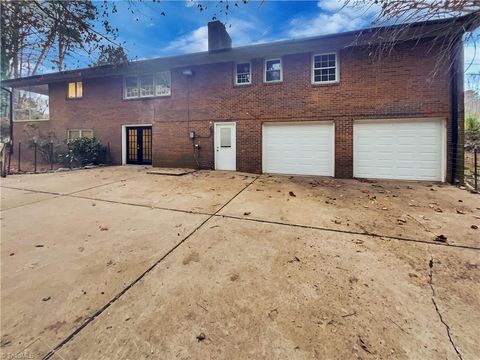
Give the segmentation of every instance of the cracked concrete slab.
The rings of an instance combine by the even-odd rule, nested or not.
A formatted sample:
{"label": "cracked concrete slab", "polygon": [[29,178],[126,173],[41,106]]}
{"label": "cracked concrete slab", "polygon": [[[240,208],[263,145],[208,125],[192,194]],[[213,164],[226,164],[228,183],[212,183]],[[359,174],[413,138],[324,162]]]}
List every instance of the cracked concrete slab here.
{"label": "cracked concrete slab", "polygon": [[213,213],[221,207],[246,185],[256,177],[250,174],[203,171],[199,171],[179,177],[146,174],[118,183],[77,193],[77,196],[129,203],[152,207],[168,208],[187,211]]}
{"label": "cracked concrete slab", "polygon": [[59,197],[40,203],[27,205],[4,212],[1,227],[1,289],[2,345],[2,353],[14,354],[22,351],[35,358],[45,353],[76,328],[153,263],[180,241],[207,217],[200,215],[186,214],[66,197]]}
{"label": "cracked concrete slab", "polygon": [[454,245],[479,246],[480,230],[472,229],[471,225],[475,224],[480,227],[480,211],[478,195],[447,185],[415,182],[383,181],[362,181],[350,179],[338,179],[310,177],[264,176],[222,210],[221,214],[238,217],[329,228],[338,230],[368,232],[387,236],[402,237],[431,241],[438,235],[446,235],[448,243]]}
{"label": "cracked concrete slab", "polygon": [[[458,359],[475,359],[480,353],[480,345],[478,341],[480,334],[480,313],[478,309],[480,302],[480,272],[479,253],[464,252],[460,256],[452,256],[452,252],[444,249],[431,249],[431,257],[432,261],[431,276],[432,299],[437,310],[439,318],[444,322],[446,332],[452,345],[458,353]],[[474,337],[463,335],[465,334],[475,334]]]}
{"label": "cracked concrete slab", "polygon": [[[445,330],[447,324],[456,347],[465,359],[474,358],[480,351],[477,343],[480,284],[478,251],[347,233],[351,230],[429,240],[436,232],[447,235],[449,244],[480,247],[477,231],[469,226],[479,221],[477,196],[450,186],[424,183],[378,182],[301,177],[262,176],[237,196],[255,177],[247,174],[203,171],[179,177],[147,175],[144,168],[113,167],[62,174],[29,175],[6,178],[20,188],[30,188],[57,193],[78,193],[45,200],[37,193],[40,202],[24,202],[25,192],[7,189],[7,203],[20,205],[3,213],[1,246],[2,306],[2,355],[22,352],[25,356],[43,356],[78,328],[82,329],[50,359],[171,357],[190,358],[332,358],[459,359]],[[209,217],[184,212],[214,213],[233,198],[221,213],[238,219],[215,216],[130,288],[129,284]],[[244,219],[322,226],[335,232],[248,221]],[[435,308],[429,281],[429,257],[434,259],[432,283],[435,290]],[[102,309],[106,310],[82,328],[87,318]],[[153,207],[173,208],[179,211],[158,210]]]}
{"label": "cracked concrete slab", "polygon": [[[437,319],[428,283],[428,258],[424,245],[382,241],[365,236],[355,237],[345,234],[336,234],[269,224],[255,224],[239,220],[215,218],[209,221],[176,251],[57,353],[64,358],[99,359],[144,357],[181,358],[227,358],[234,359],[271,357],[295,359],[314,358],[336,358],[455,359],[456,355],[446,337],[444,326]],[[470,341],[476,341],[475,333],[457,330]],[[474,312],[476,305],[470,304],[469,310]],[[474,326],[473,320],[463,319]]]}

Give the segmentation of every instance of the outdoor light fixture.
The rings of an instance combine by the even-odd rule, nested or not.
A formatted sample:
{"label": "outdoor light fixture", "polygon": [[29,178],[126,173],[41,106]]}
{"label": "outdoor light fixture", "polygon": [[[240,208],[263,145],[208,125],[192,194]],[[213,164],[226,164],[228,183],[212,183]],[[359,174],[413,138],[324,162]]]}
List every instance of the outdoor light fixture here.
{"label": "outdoor light fixture", "polygon": [[190,69],[184,69],[182,72],[183,75],[187,76],[191,76],[193,75],[193,71]]}

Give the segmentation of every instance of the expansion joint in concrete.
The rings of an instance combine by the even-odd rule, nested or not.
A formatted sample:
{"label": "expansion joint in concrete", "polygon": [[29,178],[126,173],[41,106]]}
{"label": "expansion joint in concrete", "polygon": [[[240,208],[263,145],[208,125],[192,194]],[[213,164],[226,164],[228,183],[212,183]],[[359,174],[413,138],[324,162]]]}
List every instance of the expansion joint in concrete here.
{"label": "expansion joint in concrete", "polygon": [[154,269],[167,257],[183,244],[204,225],[226,206],[257,180],[258,175],[238,192],[216,211],[203,221],[184,238],[179,242],[135,279],[123,289],[108,302],[99,309],[91,316],[86,319],[81,326],[76,329],[69,335],[65,338],[41,359],[46,360],[52,358],[58,351],[68,343],[85,328],[104,312],[107,309],[111,306],[129,290],[142,280],[147,275]]}

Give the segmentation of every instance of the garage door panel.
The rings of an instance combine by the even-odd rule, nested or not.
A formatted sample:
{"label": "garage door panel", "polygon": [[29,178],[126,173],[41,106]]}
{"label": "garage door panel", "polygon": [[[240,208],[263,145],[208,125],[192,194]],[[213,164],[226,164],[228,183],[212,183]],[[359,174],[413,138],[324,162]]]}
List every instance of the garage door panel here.
{"label": "garage door panel", "polygon": [[414,180],[424,180],[441,181],[443,164],[443,120],[431,120],[412,121],[404,120],[400,121],[388,120],[381,122],[360,122],[354,123],[354,177]]}
{"label": "garage door panel", "polygon": [[333,144],[334,138],[333,123],[297,124],[285,123],[287,124],[265,124],[263,127],[263,164],[264,172],[271,173],[291,174],[314,175],[333,176]]}

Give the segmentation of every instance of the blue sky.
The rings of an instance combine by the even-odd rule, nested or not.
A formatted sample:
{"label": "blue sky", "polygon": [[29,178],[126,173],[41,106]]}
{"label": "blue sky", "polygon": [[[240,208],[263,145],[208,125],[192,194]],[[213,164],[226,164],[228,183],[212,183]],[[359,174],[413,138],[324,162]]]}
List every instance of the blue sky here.
{"label": "blue sky", "polygon": [[[245,5],[241,2],[238,8],[232,7],[232,11],[228,18],[224,15],[218,16],[219,20],[227,24],[234,46],[285,39],[297,38],[351,30],[365,27],[371,24],[373,11],[346,9],[341,9],[342,3],[335,0],[307,1],[268,1],[251,1]],[[145,58],[206,50],[207,24],[216,12],[217,1],[201,2],[207,5],[207,11],[201,12],[196,8],[196,1],[164,1],[154,3],[147,1],[137,5],[138,20],[128,12],[126,2],[117,2],[120,11],[112,19],[113,24],[120,28],[120,40],[124,41],[131,57]]]}
{"label": "blue sky", "polygon": [[[246,5],[241,2],[238,8],[232,6],[232,11],[228,17],[222,15],[217,18],[227,24],[234,46],[238,46],[277,40],[297,38],[353,30],[371,26],[376,14],[377,8],[344,8],[342,0],[296,1],[277,1],[267,0],[262,2],[258,1],[249,1]],[[208,9],[202,12],[198,10],[196,0],[176,1],[163,1],[156,3],[146,0],[140,3],[135,3],[135,16],[127,10],[128,5],[127,1],[117,1],[118,12],[111,19],[113,25],[119,28],[119,41],[124,42],[130,59],[142,59],[207,50],[207,23],[218,12],[216,8],[218,1],[201,1]],[[465,44],[465,65],[468,73],[480,73],[480,53],[475,58],[475,50],[472,44]],[[86,58],[78,65],[87,66],[89,62]]]}

